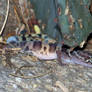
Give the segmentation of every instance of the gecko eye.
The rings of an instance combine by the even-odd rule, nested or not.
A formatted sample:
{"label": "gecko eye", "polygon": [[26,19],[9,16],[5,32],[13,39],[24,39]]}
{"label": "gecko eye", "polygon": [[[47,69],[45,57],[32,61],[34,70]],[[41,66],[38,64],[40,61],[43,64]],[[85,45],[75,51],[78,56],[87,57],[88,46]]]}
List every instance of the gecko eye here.
{"label": "gecko eye", "polygon": [[33,41],[33,39],[30,39],[30,41]]}
{"label": "gecko eye", "polygon": [[22,39],[24,41],[26,41],[26,38],[23,34]]}

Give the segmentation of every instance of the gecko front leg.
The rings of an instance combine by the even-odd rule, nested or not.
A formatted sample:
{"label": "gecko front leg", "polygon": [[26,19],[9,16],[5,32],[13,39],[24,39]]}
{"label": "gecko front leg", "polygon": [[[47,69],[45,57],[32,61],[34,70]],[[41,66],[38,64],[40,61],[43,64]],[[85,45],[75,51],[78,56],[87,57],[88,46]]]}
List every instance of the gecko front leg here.
{"label": "gecko front leg", "polygon": [[61,55],[62,54],[60,49],[56,50],[57,57],[57,61],[58,61],[60,65],[64,65],[62,64]]}
{"label": "gecko front leg", "polygon": [[62,57],[61,59],[62,55],[62,45],[58,44],[56,51],[57,56],[57,60],[61,66],[64,65],[65,65],[62,61]]}

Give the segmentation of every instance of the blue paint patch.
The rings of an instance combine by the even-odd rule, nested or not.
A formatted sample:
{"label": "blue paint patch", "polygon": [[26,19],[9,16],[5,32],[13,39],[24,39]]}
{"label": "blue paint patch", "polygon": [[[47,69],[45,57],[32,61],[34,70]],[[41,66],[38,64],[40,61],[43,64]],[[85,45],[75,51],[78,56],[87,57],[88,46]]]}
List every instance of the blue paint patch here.
{"label": "blue paint patch", "polygon": [[18,37],[16,36],[12,36],[8,38],[6,42],[8,43],[13,42],[18,42]]}

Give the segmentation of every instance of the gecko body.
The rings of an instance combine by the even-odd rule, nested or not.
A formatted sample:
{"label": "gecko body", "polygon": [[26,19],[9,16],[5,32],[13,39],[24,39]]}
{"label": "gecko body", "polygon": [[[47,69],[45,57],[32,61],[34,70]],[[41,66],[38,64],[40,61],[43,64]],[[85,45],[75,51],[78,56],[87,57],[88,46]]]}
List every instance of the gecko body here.
{"label": "gecko body", "polygon": [[[31,39],[27,41],[28,40],[21,41],[17,38],[13,38],[15,39],[10,41],[9,40],[8,38],[8,43],[12,43],[13,44],[11,45],[16,44],[18,45],[15,45],[19,47],[23,49],[21,50],[27,53],[32,53],[33,56],[35,56],[41,60],[51,60],[58,59],[58,56],[57,52],[58,48],[58,44],[55,42],[45,42],[41,40],[33,39],[31,37]],[[92,57],[91,53],[90,56],[86,51],[85,53],[82,51],[74,51],[71,55],[71,57],[66,53],[67,52],[60,49],[61,55],[58,55],[60,56],[59,58],[60,62],[64,63],[65,64],[70,64],[68,63],[73,64],[79,64],[83,66],[90,67],[92,67],[92,65],[89,60],[92,60],[89,58],[92,58]],[[23,38],[21,39],[27,39],[25,38],[27,37]],[[62,49],[62,46],[61,47]],[[75,52],[77,53],[74,53]]]}

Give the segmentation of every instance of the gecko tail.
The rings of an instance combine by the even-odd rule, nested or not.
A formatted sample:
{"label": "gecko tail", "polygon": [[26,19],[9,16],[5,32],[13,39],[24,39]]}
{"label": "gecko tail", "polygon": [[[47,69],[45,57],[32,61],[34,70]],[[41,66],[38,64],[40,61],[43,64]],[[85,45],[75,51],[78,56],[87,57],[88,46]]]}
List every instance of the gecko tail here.
{"label": "gecko tail", "polygon": [[[80,58],[74,54],[73,55],[72,53],[70,58],[68,54],[67,56],[67,54],[63,52],[62,55],[62,57],[61,58],[64,63],[69,64],[69,63],[72,64],[76,64],[81,65],[85,67],[89,67],[92,68],[92,62],[91,64],[92,61],[90,61],[90,58],[89,59],[85,59],[86,56],[80,56],[83,58]],[[89,57],[91,57],[92,57],[92,56],[89,55]],[[87,54],[87,53],[86,52],[86,54]]]}
{"label": "gecko tail", "polygon": [[92,54],[84,51],[78,51],[75,53],[74,51],[75,55],[74,53],[75,56],[72,57],[75,58],[75,63],[78,64],[79,64],[86,67],[92,67],[92,61],[91,57],[92,59]]}
{"label": "gecko tail", "polygon": [[88,67],[92,68],[92,64],[86,62],[81,60],[75,60],[74,63],[77,64],[87,67]]}

